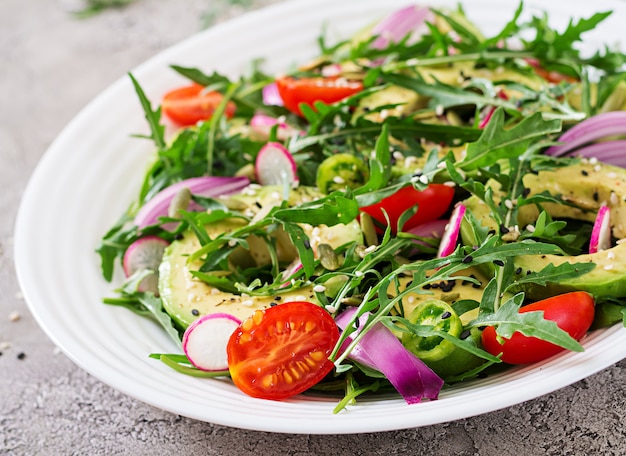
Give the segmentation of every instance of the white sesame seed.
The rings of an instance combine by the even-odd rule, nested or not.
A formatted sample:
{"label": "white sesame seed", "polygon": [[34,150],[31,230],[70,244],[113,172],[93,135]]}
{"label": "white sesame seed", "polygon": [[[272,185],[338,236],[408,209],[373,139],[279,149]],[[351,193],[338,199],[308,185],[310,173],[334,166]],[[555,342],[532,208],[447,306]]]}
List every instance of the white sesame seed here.
{"label": "white sesame seed", "polygon": [[12,344],[11,343],[7,341],[4,341],[0,343],[0,350],[5,350],[10,348]]}
{"label": "white sesame seed", "polygon": [[211,295],[215,295],[220,294],[220,290],[216,288],[212,288],[210,292]]}
{"label": "white sesame seed", "polygon": [[21,316],[19,312],[17,311],[13,311],[8,315],[9,320],[14,322],[20,320]]}
{"label": "white sesame seed", "polygon": [[604,270],[609,270],[613,269],[614,265],[612,264],[608,264],[603,267]]}
{"label": "white sesame seed", "polygon": [[345,180],[340,176],[334,176],[333,178],[333,182],[337,184],[344,184],[345,182]]}
{"label": "white sesame seed", "polygon": [[607,177],[611,179],[613,179],[617,177],[617,174],[614,172],[609,172],[608,174],[607,172]]}
{"label": "white sesame seed", "polygon": [[535,231],[535,226],[534,226],[530,224],[526,226],[526,230],[532,233]]}
{"label": "white sesame seed", "polygon": [[365,254],[366,253],[371,253],[371,252],[375,251],[378,246],[376,245],[371,245],[364,249]]}
{"label": "white sesame seed", "polygon": [[231,247],[232,247],[236,246],[237,242],[236,240],[232,239],[228,241],[228,246]]}
{"label": "white sesame seed", "polygon": [[593,169],[595,172],[599,172],[601,169],[601,165],[598,164],[594,166]]}
{"label": "white sesame seed", "polygon": [[447,182],[443,182],[443,186],[444,185],[448,187],[456,187],[456,183],[452,181],[445,181]]}
{"label": "white sesame seed", "polygon": [[598,159],[596,157],[592,157],[590,158],[589,159],[589,164],[594,165],[598,163]]}
{"label": "white sesame seed", "polygon": [[403,159],[404,157],[404,155],[400,152],[398,151],[394,151],[392,155],[394,159],[398,161]]}
{"label": "white sesame seed", "polygon": [[607,259],[609,260],[613,260],[615,258],[615,254],[614,251],[611,250],[607,252]]}
{"label": "white sesame seed", "polygon": [[414,296],[410,296],[407,298],[407,302],[410,304],[414,303],[415,302],[415,298]]}
{"label": "white sesame seed", "polygon": [[319,284],[313,287],[313,291],[317,293],[323,293],[326,289],[327,288],[323,285]]}
{"label": "white sesame seed", "polygon": [[513,204],[511,200],[510,199],[506,199],[504,202],[505,206],[509,209],[513,209]]}
{"label": "white sesame seed", "polygon": [[363,271],[355,271],[355,276],[360,277],[364,275]]}
{"label": "white sesame seed", "polygon": [[424,184],[428,184],[428,177],[425,175],[421,175],[419,178],[419,182],[423,183]]}
{"label": "white sesame seed", "polygon": [[611,192],[609,200],[611,204],[612,205],[614,206],[618,204],[618,198],[616,193],[615,192]]}
{"label": "white sesame seed", "polygon": [[444,111],[444,109],[443,105],[437,105],[435,108],[435,113],[438,117],[439,116],[443,115]]}
{"label": "white sesame seed", "polygon": [[331,305],[326,305],[325,308],[331,314],[336,312],[337,310],[337,308]]}
{"label": "white sesame seed", "polygon": [[242,305],[245,306],[249,307],[253,305],[254,301],[252,299],[248,299],[241,302]]}
{"label": "white sesame seed", "polygon": [[297,296],[296,297],[296,301],[305,301],[306,299],[307,298],[303,295],[299,295]]}

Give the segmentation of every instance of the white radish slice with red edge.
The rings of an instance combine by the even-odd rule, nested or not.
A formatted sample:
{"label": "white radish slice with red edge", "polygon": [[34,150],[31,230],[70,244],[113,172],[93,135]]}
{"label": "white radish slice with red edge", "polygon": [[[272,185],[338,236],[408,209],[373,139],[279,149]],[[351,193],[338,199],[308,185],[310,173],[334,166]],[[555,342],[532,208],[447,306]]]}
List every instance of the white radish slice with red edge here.
{"label": "white radish slice with red edge", "polygon": [[274,142],[269,142],[262,147],[257,156],[255,164],[255,172],[258,183],[262,185],[280,185],[291,184],[297,181],[296,166],[295,160],[291,154],[282,144]]}
{"label": "white radish slice with red edge", "polygon": [[227,345],[230,337],[242,322],[238,318],[232,315],[224,313],[214,313],[200,317],[189,326],[184,333],[182,340],[183,351],[189,360],[196,368],[206,371],[221,371],[228,370],[227,351]]}
{"label": "white radish slice with red edge", "polygon": [[447,256],[454,252],[459,234],[462,221],[466,211],[466,206],[462,204],[458,204],[454,209],[451,215],[450,219],[441,239],[440,245],[438,250],[437,257],[442,258]]}
{"label": "white radish slice with red edge", "polygon": [[600,207],[593,226],[590,240],[589,253],[592,254],[611,248],[610,208],[604,205]]}
{"label": "white radish slice with red edge", "polygon": [[165,249],[169,244],[167,241],[157,236],[146,236],[137,240],[130,245],[126,251],[123,258],[123,269],[126,277],[129,277],[138,271],[143,270],[149,270],[153,273],[144,278],[138,286],[138,290],[158,294],[158,269],[161,262]]}

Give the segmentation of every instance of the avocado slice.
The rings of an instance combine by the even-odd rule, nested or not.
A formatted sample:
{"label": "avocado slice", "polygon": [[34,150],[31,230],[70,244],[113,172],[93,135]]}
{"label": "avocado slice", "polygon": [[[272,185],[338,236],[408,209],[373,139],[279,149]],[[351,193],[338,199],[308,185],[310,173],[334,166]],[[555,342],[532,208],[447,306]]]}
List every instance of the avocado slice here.
{"label": "avocado slice", "polygon": [[[188,264],[187,257],[200,248],[199,239],[189,230],[180,240],[175,241],[167,247],[159,269],[159,290],[164,309],[180,327],[185,328],[202,315],[221,312],[231,314],[242,320],[246,318],[258,309],[263,309],[275,304],[298,300],[316,301],[311,284],[296,290],[286,291],[275,296],[251,296],[235,294],[222,291],[194,277],[190,271],[199,269],[200,261]],[[240,194],[228,197],[225,204],[232,208],[236,208],[256,220],[262,217],[273,207],[281,203],[284,197],[281,187],[270,187],[250,186]],[[321,226],[301,225],[311,241],[311,247],[315,251],[318,245],[324,243],[336,248],[348,242],[363,242],[361,228],[355,219],[350,223],[331,226]],[[230,254],[229,261],[235,261],[239,264],[246,263],[250,266],[258,266],[270,263],[270,253],[262,238],[248,236],[249,250],[238,247]],[[277,252],[280,261],[289,262],[297,259],[297,252],[286,234],[281,230],[275,230],[273,234],[277,241]],[[245,221],[233,218],[206,225],[205,229],[211,238],[232,231],[245,225]],[[322,197],[315,188],[301,186],[290,191],[287,200],[290,206]],[[229,271],[216,271],[225,274]]]}
{"label": "avocado slice", "polygon": [[[553,218],[566,218],[593,222],[601,205],[607,205],[611,211],[611,227],[613,237],[619,240],[626,238],[626,170],[621,168],[588,160],[582,160],[575,164],[568,166],[526,175],[523,180],[531,195],[547,191],[551,194],[559,197],[575,206],[551,203],[542,206]],[[596,265],[591,271],[580,276],[541,286],[536,284],[523,287],[528,298],[535,300],[575,290],[586,291],[598,297],[617,297],[626,295],[626,244],[619,241],[612,248],[592,254],[583,254],[575,256],[543,255],[528,255],[516,257],[513,264],[524,273],[538,271],[551,264],[558,265],[565,263],[592,263]],[[464,203],[478,221],[487,228],[497,230],[496,222],[491,216],[488,206],[476,197],[469,197]],[[523,227],[534,222],[538,215],[538,211],[534,206],[528,205],[519,209],[518,226]],[[475,237],[465,221],[461,230],[462,241],[470,245],[475,244]]]}

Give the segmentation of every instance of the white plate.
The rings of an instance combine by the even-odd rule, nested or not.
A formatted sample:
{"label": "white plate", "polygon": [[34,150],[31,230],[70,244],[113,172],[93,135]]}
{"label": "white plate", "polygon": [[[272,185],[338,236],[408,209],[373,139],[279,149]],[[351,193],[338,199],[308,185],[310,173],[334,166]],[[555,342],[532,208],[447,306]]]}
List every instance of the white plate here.
{"label": "white plate", "polygon": [[[258,400],[243,395],[229,381],[201,380],[175,373],[147,356],[154,352],[173,352],[176,348],[156,325],[126,310],[101,304],[102,297],[112,295],[113,286],[102,280],[95,250],[100,237],[135,197],[152,146],[149,141],[130,138],[131,134],[148,132],[131,83],[125,76],[94,100],[66,128],[42,158],[25,192],[16,224],[15,255],[19,279],[30,309],[45,332],[73,361],[100,380],[130,396],[157,407],[192,418],[240,428],[287,433],[354,433],[391,430],[428,425],[485,413],[537,397],[577,381],[626,357],[626,331],[618,326],[590,334],[584,341],[585,353],[565,355],[531,367],[513,369],[503,374],[443,391],[439,400],[411,406],[396,398],[369,400],[333,416],[334,400],[302,396],[282,402]],[[206,71],[216,69],[234,76],[243,73],[250,59],[267,56],[267,71],[279,71],[315,55],[315,40],[326,21],[330,36],[344,37],[393,9],[406,5],[407,0],[301,1],[287,2],[252,13],[206,31],[154,57],[133,72],[151,99],[157,101],[164,92],[182,81],[167,65],[198,66]],[[570,14],[588,15],[595,11],[616,10],[616,14],[603,26],[602,31],[589,34],[589,44],[595,48],[603,41],[617,41],[626,18],[626,4],[613,0],[548,2],[526,1],[528,10],[548,9],[557,26],[563,26]],[[467,0],[465,10],[487,31],[494,32],[511,17],[518,0]],[[429,4],[454,6],[458,0],[434,0]]]}

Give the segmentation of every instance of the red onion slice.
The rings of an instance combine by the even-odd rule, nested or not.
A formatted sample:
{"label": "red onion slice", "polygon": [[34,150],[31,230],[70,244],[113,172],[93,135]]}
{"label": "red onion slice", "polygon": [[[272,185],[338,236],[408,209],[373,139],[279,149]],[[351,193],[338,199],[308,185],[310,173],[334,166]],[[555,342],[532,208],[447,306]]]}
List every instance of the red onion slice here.
{"label": "red onion slice", "polygon": [[377,49],[383,49],[387,47],[392,43],[398,42],[411,32],[415,30],[421,25],[423,25],[428,18],[432,17],[432,13],[428,7],[420,7],[412,5],[396,11],[375,25],[371,32],[373,36],[378,36],[372,43],[371,47]]}
{"label": "red onion slice", "polygon": [[545,154],[555,156],[562,156],[567,154],[582,146],[607,137],[622,135],[626,134],[626,111],[618,111],[614,112],[602,113],[582,121],[563,134],[558,141],[565,144],[549,147]]}
{"label": "red onion slice", "polygon": [[[424,398],[436,400],[444,383],[442,379],[438,376],[425,364],[418,358],[406,349],[390,330],[381,323],[377,323],[367,332],[348,356],[354,360],[383,373],[401,395],[408,404],[420,403]],[[350,322],[357,310],[356,308],[349,308],[336,317],[336,322],[341,329],[345,328]],[[362,328],[367,319],[367,312],[358,319]]]}
{"label": "red onion slice", "polygon": [[439,259],[447,256],[454,252],[459,234],[462,221],[466,211],[466,206],[462,204],[458,204],[454,209],[452,213],[448,224],[445,230],[441,240],[437,256]]}
{"label": "red onion slice", "polygon": [[171,200],[183,189],[187,187],[192,194],[208,197],[216,197],[240,192],[245,187],[251,183],[246,177],[198,177],[184,180],[168,187],[159,192],[145,204],[141,207],[135,217],[134,222],[137,227],[141,228],[158,223],[158,219],[167,215]]}
{"label": "red onion slice", "polygon": [[626,168],[626,140],[615,140],[596,143],[576,150],[570,153],[569,155],[590,158],[595,158],[604,163],[625,168]]}

